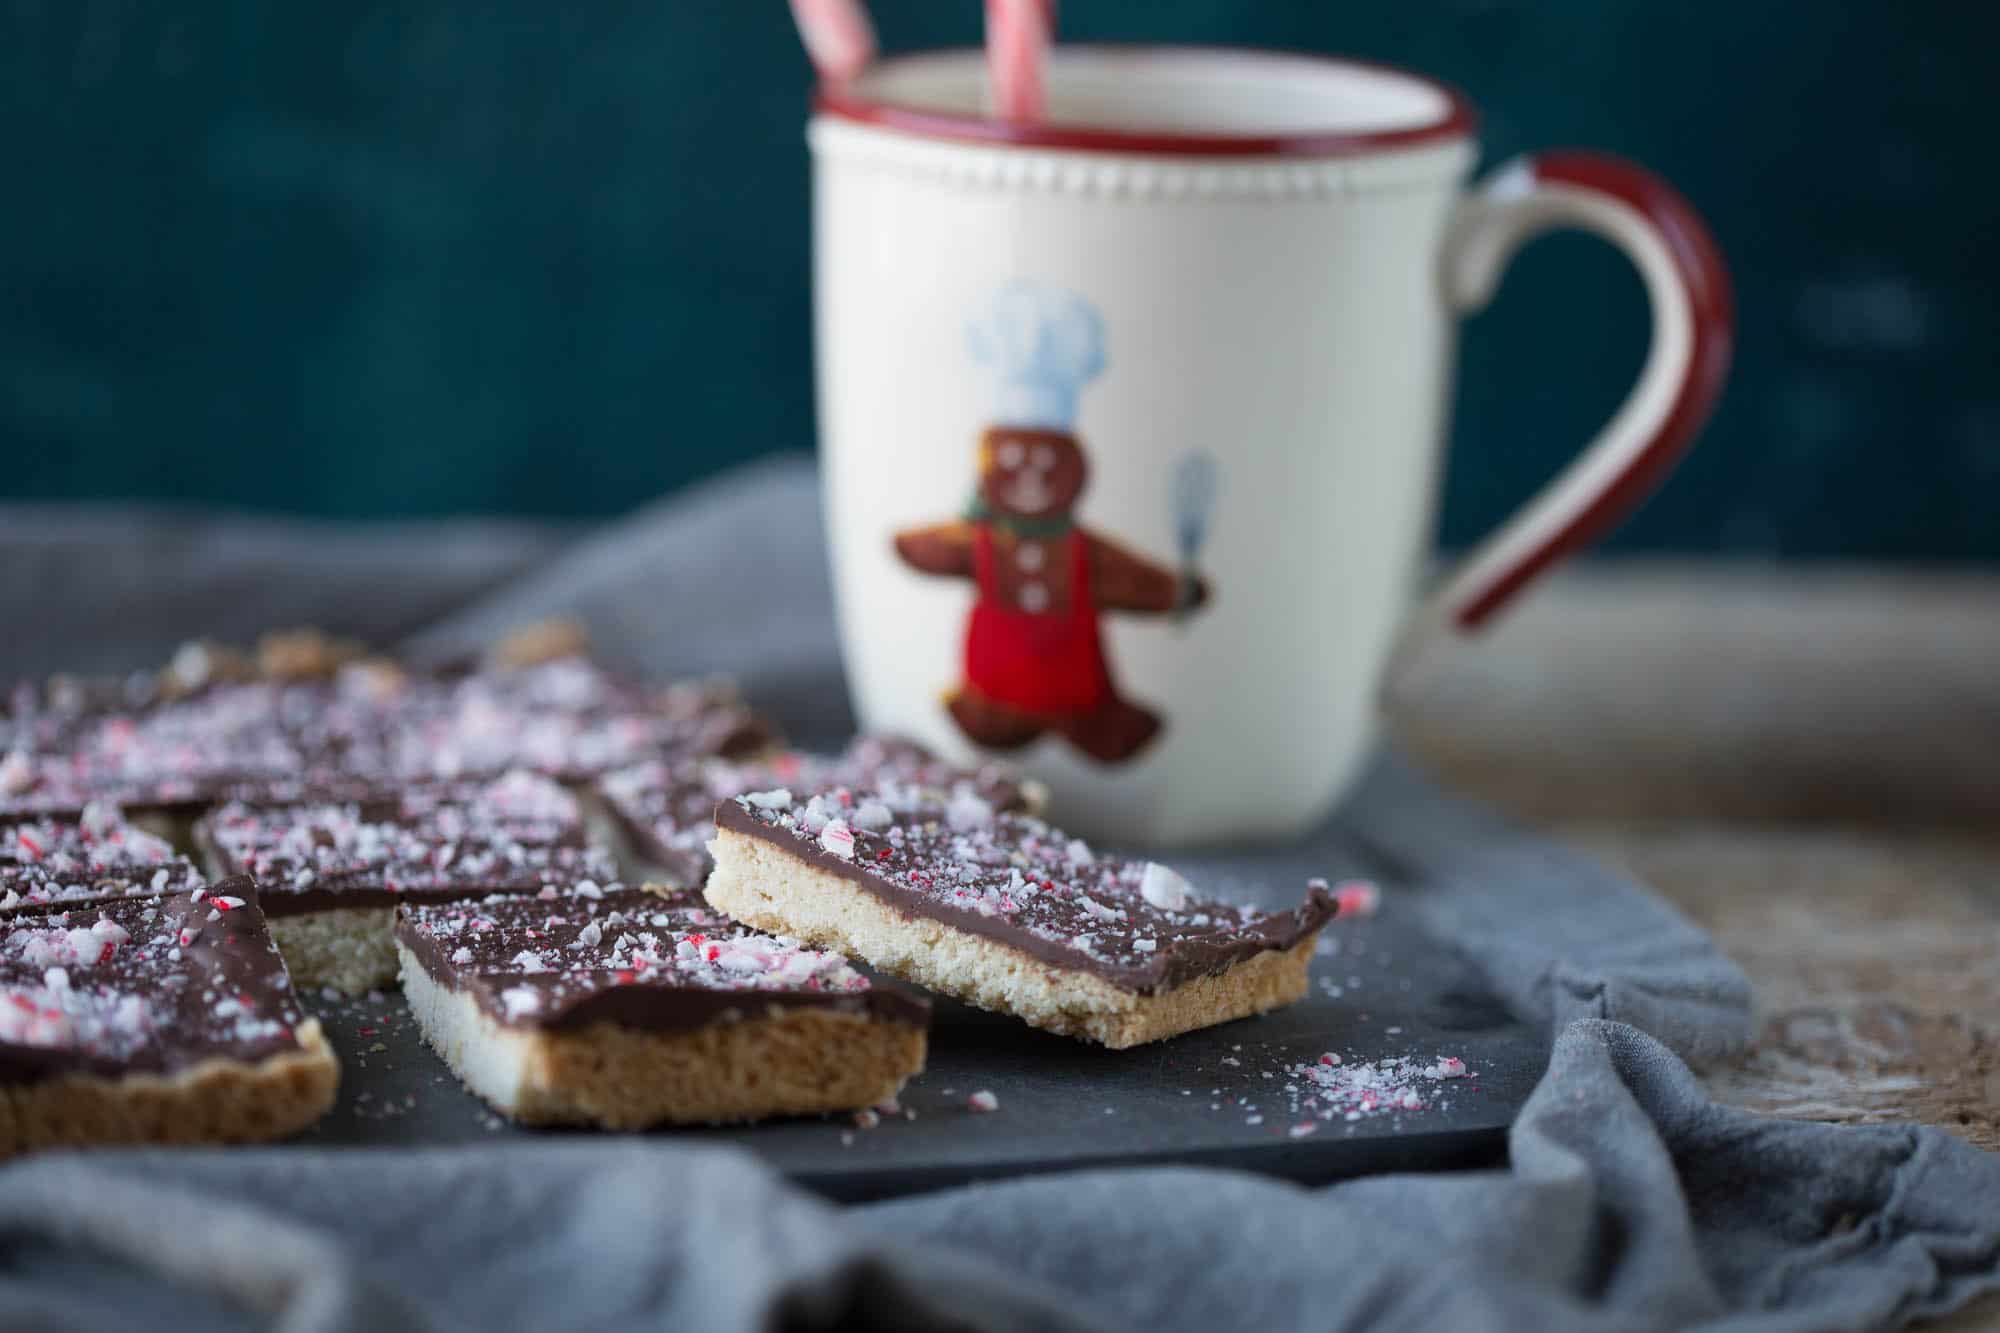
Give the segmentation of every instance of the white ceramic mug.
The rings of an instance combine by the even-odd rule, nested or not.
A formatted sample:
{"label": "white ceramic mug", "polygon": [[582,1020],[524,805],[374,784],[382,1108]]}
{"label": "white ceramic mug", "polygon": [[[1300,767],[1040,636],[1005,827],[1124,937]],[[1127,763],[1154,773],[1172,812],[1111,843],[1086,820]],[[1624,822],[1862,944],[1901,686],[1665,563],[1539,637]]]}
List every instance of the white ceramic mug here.
{"label": "white ceramic mug", "polygon": [[[894,58],[818,95],[813,120],[817,369],[824,491],[844,655],[859,720],[962,758],[1005,754],[1051,786],[1064,824],[1094,836],[1161,844],[1294,834],[1328,812],[1370,748],[1382,677],[1449,634],[1474,629],[1532,577],[1603,529],[1664,475],[1709,411],[1726,372],[1732,323],[1727,279],[1705,227],[1658,179],[1612,158],[1571,152],[1522,158],[1466,190],[1476,153],[1471,109],[1453,90],[1414,73],[1313,56],[1218,49],[1066,47],[1051,58],[1047,121],[1016,124],[985,115],[982,54],[966,50]],[[1409,603],[1428,548],[1458,316],[1483,304],[1518,245],[1551,226],[1594,231],[1625,251],[1646,282],[1654,323],[1649,357],[1627,401],[1580,457],[1413,612]]]}

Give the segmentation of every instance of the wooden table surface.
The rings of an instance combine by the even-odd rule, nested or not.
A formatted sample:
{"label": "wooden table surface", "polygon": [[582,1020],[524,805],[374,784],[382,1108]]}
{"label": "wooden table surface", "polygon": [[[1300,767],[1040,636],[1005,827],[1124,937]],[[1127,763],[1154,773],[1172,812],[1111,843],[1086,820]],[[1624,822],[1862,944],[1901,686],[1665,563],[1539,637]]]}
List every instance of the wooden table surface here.
{"label": "wooden table surface", "polygon": [[[1635,873],[1674,901],[1744,967],[1756,989],[1757,1037],[1745,1056],[1706,1075],[1715,1097],[1765,1114],[1843,1122],[1919,1120],[2000,1151],[2000,576],[1621,563],[1589,565],[1561,576],[1486,634],[1442,655],[1392,711],[1390,733],[1434,775]],[[1931,1328],[2000,1330],[2000,1298],[1989,1298]]]}

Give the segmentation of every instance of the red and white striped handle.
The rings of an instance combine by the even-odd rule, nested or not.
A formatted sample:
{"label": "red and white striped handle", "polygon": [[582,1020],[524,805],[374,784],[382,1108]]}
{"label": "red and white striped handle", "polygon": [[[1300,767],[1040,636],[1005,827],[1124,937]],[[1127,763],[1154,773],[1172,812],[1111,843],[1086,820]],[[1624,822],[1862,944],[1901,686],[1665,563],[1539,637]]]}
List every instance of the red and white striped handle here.
{"label": "red and white striped handle", "polygon": [[1570,465],[1468,557],[1410,621],[1384,683],[1393,692],[1445,638],[1474,631],[1535,578],[1607,529],[1662,483],[1707,418],[1725,383],[1734,339],[1733,299],[1726,267],[1706,225],[1686,200],[1662,179],[1626,161],[1597,153],[1563,151],[1522,157],[1496,170],[1468,197],[1447,241],[1442,278],[1447,299],[1462,312],[1476,311],[1491,297],[1508,262],[1524,243],[1547,230],[1568,226],[1596,233],[1622,250],[1640,272],[1652,307],[1651,345],[1638,381],[1606,426]]}
{"label": "red and white striped handle", "polygon": [[986,0],[986,52],[995,112],[1003,118],[1018,121],[1037,121],[1044,117],[1047,107],[1046,69],[1054,24],[1054,0]]}
{"label": "red and white striped handle", "polygon": [[[1054,0],[985,0],[986,46],[994,113],[1013,121],[1036,121],[1046,115],[1046,70],[1054,23]],[[874,59],[877,49],[873,26],[862,0],[790,0],[791,9],[807,53],[820,79],[834,84],[852,80]]]}
{"label": "red and white striped handle", "polygon": [[862,0],[790,0],[791,9],[809,58],[820,78],[833,83],[842,83],[852,79],[873,60],[876,52],[876,41],[872,24]]}

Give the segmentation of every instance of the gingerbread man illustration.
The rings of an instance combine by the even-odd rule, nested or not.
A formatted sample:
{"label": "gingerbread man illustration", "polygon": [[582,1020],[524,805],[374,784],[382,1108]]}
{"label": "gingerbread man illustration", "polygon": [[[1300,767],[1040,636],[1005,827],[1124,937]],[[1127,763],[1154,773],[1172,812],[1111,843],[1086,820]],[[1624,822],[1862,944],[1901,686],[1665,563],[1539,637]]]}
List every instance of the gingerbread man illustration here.
{"label": "gingerbread man illustration", "polygon": [[1044,734],[1061,735],[1083,753],[1106,764],[1129,760],[1161,731],[1162,717],[1118,692],[1102,638],[1099,619],[1106,611],[1178,617],[1208,601],[1207,583],[1192,571],[1192,547],[1184,515],[1181,569],[1147,558],[1077,523],[1074,510],[1088,480],[1089,464],[1075,430],[1079,390],[1105,368],[1104,329],[1096,309],[1074,294],[1024,282],[1005,287],[970,330],[971,353],[997,380],[995,418],[979,438],[975,494],[961,518],[896,534],[895,548],[902,561],[925,574],[968,579],[976,586],[963,647],[963,678],[945,700],[958,726],[973,742],[996,751],[1023,747]]}

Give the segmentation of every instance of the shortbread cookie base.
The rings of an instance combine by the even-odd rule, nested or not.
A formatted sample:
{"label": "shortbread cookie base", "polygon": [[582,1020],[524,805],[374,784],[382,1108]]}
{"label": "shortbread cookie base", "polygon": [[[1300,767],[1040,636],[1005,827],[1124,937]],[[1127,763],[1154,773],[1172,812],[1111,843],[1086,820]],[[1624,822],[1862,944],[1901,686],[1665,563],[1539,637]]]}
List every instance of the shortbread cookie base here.
{"label": "shortbread cookie base", "polygon": [[1117,1048],[1130,1047],[1289,1005],[1305,995],[1317,931],[1285,950],[1270,950],[1220,971],[1150,995],[1123,988],[1083,970],[1059,968],[1010,945],[967,932],[934,919],[905,914],[842,877],[815,868],[758,839],[724,829],[710,845],[716,864],[703,893],[711,905],[743,924],[849,954],[889,974],[986,1009],[1011,1014],[1035,1027]]}
{"label": "shortbread cookie base", "polygon": [[[285,961],[294,986],[304,990],[331,989],[347,996],[359,996],[396,982],[397,960],[394,939],[395,905],[342,908],[284,916],[266,914],[266,924]],[[228,876],[230,869],[212,846],[201,847],[203,867],[214,880]]]}
{"label": "shortbread cookie base", "polygon": [[1039,817],[1046,815],[1051,799],[1051,792],[1046,784],[1037,779],[1023,776],[1019,782],[1023,809],[1026,813]]}
{"label": "shortbread cookie base", "polygon": [[309,1126],[333,1105],[339,1082],[339,1065],[316,1020],[308,1020],[297,1029],[299,1048],[251,1063],[211,1058],[172,1075],[134,1074],[117,1077],[69,1073],[34,1083],[0,1085],[0,1156],[51,1147],[255,1142],[279,1138]]}
{"label": "shortbread cookie base", "polygon": [[469,993],[438,984],[409,950],[399,946],[403,992],[426,1040],[472,1092],[515,1121],[533,1124],[585,1124],[631,1131],[665,1123],[709,1123],[858,1109],[891,1099],[924,1064],[927,1033],[920,1027],[816,1008],[769,1008],[765,1015],[688,1030],[655,1031],[599,1022],[574,1029],[510,1028],[489,1015]]}
{"label": "shortbread cookie base", "polygon": [[[165,840],[176,848],[185,849],[193,842],[192,829],[195,822],[195,815],[156,809],[152,810],[140,809],[128,813],[129,823],[143,831]],[[217,878],[226,877],[211,870],[210,874]]]}
{"label": "shortbread cookie base", "polygon": [[393,905],[338,908],[289,916],[267,916],[267,923],[295,985],[302,990],[329,988],[351,997],[386,987],[396,982],[398,962],[394,937],[395,909]]}

